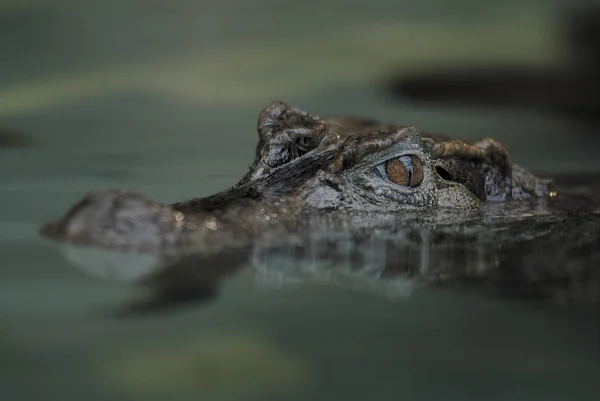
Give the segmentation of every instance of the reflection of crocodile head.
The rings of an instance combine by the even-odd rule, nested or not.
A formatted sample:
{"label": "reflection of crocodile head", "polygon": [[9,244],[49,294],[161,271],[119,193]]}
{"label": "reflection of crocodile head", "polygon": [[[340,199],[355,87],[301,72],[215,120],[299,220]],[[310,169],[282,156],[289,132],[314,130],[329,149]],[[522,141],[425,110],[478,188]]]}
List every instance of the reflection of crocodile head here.
{"label": "reflection of crocodile head", "polygon": [[475,219],[462,225],[423,225],[412,227],[393,226],[386,218],[365,220],[357,226],[330,229],[326,227],[305,233],[282,236],[268,234],[256,239],[251,246],[229,252],[197,252],[193,249],[155,254],[108,251],[104,249],[70,246],[65,247],[67,259],[93,277],[143,285],[151,296],[126,307],[127,314],[168,309],[182,304],[209,300],[217,294],[220,282],[234,274],[249,278],[259,287],[282,290],[292,287],[321,285],[339,287],[345,290],[374,293],[387,297],[405,297],[421,287],[468,288],[478,291],[538,300],[549,300],[560,303],[600,303],[600,253],[597,247],[600,229],[600,210],[588,211],[583,203],[572,209],[511,207],[506,217],[497,215],[488,208],[485,219]]}
{"label": "reflection of crocodile head", "polygon": [[283,241],[270,240],[257,243],[253,250],[251,260],[257,284],[263,287],[278,288],[319,283],[360,291],[373,292],[392,297],[410,295],[413,289],[443,281],[486,274],[497,268],[498,254],[497,242],[486,240],[486,233],[449,235],[440,230],[415,229],[402,229],[392,233],[376,232],[369,235],[351,235],[340,232],[328,232],[314,233],[308,238],[297,237]]}
{"label": "reflection of crocodile head", "polygon": [[292,287],[318,285],[339,287],[347,290],[371,293],[390,298],[407,297],[417,288],[469,278],[476,278],[493,274],[498,268],[498,244],[489,238],[488,234],[479,230],[468,233],[446,233],[442,230],[414,229],[403,228],[390,232],[359,232],[324,231],[283,237],[263,236],[248,249],[222,253],[207,257],[204,253],[191,251],[161,254],[122,252],[90,247],[67,246],[62,248],[68,260],[90,276],[98,279],[140,285],[150,291],[149,296],[127,307],[128,312],[143,312],[166,309],[185,303],[204,301],[217,294],[221,282],[235,273],[249,278],[260,289],[283,290]]}
{"label": "reflection of crocodile head", "polygon": [[227,245],[244,243],[267,232],[304,228],[319,215],[328,224],[347,222],[350,216],[396,212],[399,221],[412,212],[477,209],[485,203],[549,195],[548,182],[538,179],[522,168],[512,163],[502,145],[490,139],[473,142],[452,139],[439,135],[424,134],[411,127],[400,127],[357,118],[320,118],[276,101],[261,112],[258,123],[259,140],[254,161],[245,177],[231,189],[211,196],[169,205],[160,205],[138,194],[113,190],[90,193],[68,211],[62,219],[43,228],[41,233],[62,242],[92,245],[123,249],[154,250],[190,245],[208,252]]}

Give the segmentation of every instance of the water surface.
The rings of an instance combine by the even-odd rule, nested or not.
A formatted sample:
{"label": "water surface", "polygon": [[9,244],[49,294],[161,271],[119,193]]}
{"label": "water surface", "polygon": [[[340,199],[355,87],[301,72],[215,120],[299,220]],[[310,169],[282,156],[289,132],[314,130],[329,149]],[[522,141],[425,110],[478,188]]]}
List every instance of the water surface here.
{"label": "water surface", "polygon": [[548,116],[508,110],[452,108],[394,102],[381,94],[376,81],[390,68],[414,68],[420,62],[485,57],[480,49],[494,47],[488,57],[540,63],[556,57],[541,10],[534,1],[520,8],[464,1],[464,8],[450,9],[441,2],[369,2],[369,7],[333,1],[284,7],[271,1],[241,2],[91,2],[85,6],[65,0],[51,6],[41,2],[6,2],[0,8],[0,42],[6,55],[0,65],[0,126],[29,136],[25,146],[2,148],[0,158],[0,398],[9,400],[74,399],[101,400],[395,399],[420,400],[585,400],[597,397],[600,349],[597,307],[562,307],[445,288],[426,289],[406,297],[390,297],[375,291],[308,280],[303,286],[267,286],[252,268],[242,269],[220,284],[216,299],[164,313],[123,317],[113,312],[143,296],[143,289],[110,280],[101,280],[69,264],[57,248],[37,236],[38,225],[56,218],[91,188],[121,187],[144,193],[162,203],[211,194],[237,182],[253,159],[257,113],[272,100],[279,98],[317,114],[358,114],[469,138],[493,137],[504,143],[515,160],[541,173],[600,171],[596,128]]}

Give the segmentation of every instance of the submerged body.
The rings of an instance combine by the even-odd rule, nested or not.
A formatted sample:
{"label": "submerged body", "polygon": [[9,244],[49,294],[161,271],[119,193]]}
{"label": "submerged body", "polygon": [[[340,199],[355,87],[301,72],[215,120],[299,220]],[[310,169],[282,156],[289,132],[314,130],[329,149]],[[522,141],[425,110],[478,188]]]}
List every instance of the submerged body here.
{"label": "submerged body", "polygon": [[363,222],[365,217],[392,214],[396,223],[409,222],[410,216],[427,213],[433,223],[446,221],[448,209],[477,210],[487,203],[553,196],[548,181],[539,179],[511,161],[503,147],[491,139],[469,142],[419,132],[414,128],[384,124],[371,120],[349,117],[320,118],[281,102],[274,102],[260,113],[258,124],[259,139],[253,164],[240,182],[228,190],[211,196],[168,205],[160,205],[139,194],[118,190],[92,192],[71,208],[61,220],[42,229],[43,234],[62,242],[143,251],[159,251],[169,248],[190,246],[210,252],[229,244],[234,245],[252,241],[256,236],[272,230],[286,232],[307,229],[317,219],[319,224],[341,228],[353,227],[353,215]]}

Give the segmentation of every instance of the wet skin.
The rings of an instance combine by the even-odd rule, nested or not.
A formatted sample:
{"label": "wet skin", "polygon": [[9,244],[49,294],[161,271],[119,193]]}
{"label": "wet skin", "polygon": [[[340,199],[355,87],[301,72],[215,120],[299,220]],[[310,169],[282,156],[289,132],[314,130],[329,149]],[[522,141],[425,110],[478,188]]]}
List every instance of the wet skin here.
{"label": "wet skin", "polygon": [[209,252],[226,244],[234,245],[248,242],[264,233],[279,230],[285,232],[304,230],[316,219],[331,227],[344,226],[353,219],[359,220],[384,214],[396,214],[396,221],[409,221],[409,215],[439,211],[439,222],[446,221],[449,210],[479,210],[486,204],[553,196],[549,181],[539,179],[523,168],[513,163],[503,147],[492,139],[470,142],[420,132],[416,128],[398,126],[355,117],[320,118],[281,102],[274,102],[261,112],[258,121],[259,140],[254,161],[246,175],[232,188],[212,196],[166,205],[156,203],[142,195],[120,190],[91,191],[57,222],[44,226],[41,231],[43,235],[64,243],[99,246],[108,248],[153,251],[190,246]]}

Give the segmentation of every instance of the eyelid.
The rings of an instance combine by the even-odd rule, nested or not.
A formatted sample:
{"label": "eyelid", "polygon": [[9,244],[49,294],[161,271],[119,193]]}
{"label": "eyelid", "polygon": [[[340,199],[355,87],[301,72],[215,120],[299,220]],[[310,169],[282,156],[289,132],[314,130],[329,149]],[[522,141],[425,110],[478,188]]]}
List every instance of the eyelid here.
{"label": "eyelid", "polygon": [[[378,177],[387,181],[389,181],[387,174],[383,165],[383,163],[381,163],[374,168],[373,171]],[[385,163],[388,161],[384,162]]]}
{"label": "eyelid", "polygon": [[407,169],[411,169],[412,171],[413,165],[411,155],[402,155],[397,158]]}
{"label": "eyelid", "polygon": [[399,149],[389,149],[380,153],[375,153],[365,156],[361,162],[364,167],[371,170],[382,164],[384,164],[389,161],[393,159],[397,159],[404,156],[410,157],[414,157],[420,160],[425,160],[427,157],[420,148],[414,147],[404,147]]}

